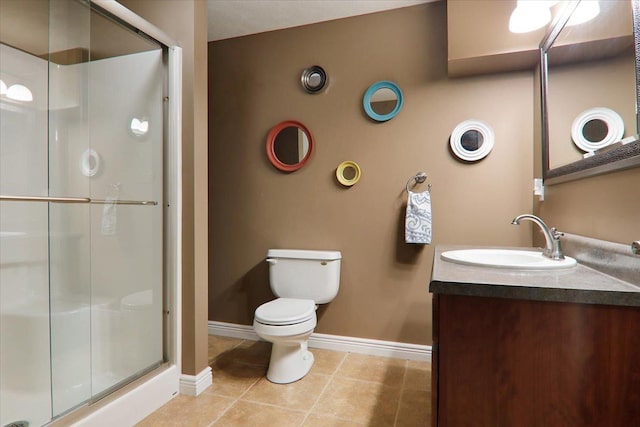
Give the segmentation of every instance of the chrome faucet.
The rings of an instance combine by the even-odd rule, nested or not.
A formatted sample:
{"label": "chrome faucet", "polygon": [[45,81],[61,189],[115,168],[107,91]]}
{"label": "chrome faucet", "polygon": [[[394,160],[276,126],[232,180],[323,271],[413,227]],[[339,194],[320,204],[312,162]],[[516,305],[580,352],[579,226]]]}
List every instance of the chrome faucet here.
{"label": "chrome faucet", "polygon": [[554,260],[561,260],[565,258],[562,252],[560,238],[565,233],[558,232],[555,227],[549,228],[542,219],[534,215],[525,214],[515,217],[510,224],[519,225],[521,220],[530,220],[539,226],[545,237],[546,243],[546,247],[543,251],[543,255]]}

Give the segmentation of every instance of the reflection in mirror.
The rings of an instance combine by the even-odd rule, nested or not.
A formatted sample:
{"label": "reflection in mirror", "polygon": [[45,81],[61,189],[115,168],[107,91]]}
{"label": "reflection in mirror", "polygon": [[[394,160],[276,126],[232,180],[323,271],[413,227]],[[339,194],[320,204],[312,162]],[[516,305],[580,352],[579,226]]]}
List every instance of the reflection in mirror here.
{"label": "reflection in mirror", "polygon": [[475,151],[479,149],[483,144],[484,138],[482,134],[476,130],[468,130],[463,133],[461,137],[461,144],[463,148],[469,151]]}
{"label": "reflection in mirror", "polygon": [[354,167],[350,166],[347,166],[343,171],[343,177],[348,180],[352,180],[354,179],[356,175],[356,171]]}
{"label": "reflection in mirror", "polygon": [[283,163],[290,165],[294,165],[303,160],[307,153],[309,148],[308,138],[303,130],[295,126],[288,126],[280,131],[276,137],[274,145],[274,151],[277,158]]}
{"label": "reflection in mirror", "polygon": [[[600,1],[600,15],[590,21],[574,26],[562,26],[572,15],[566,14],[547,34],[541,45],[541,63],[540,72],[542,91],[543,147],[543,177],[548,184],[589,176],[631,166],[631,158],[640,153],[635,141],[638,133],[636,59],[634,40],[634,29],[637,25],[638,17],[634,15],[631,4],[639,0],[625,1]],[[621,117],[622,134],[618,134],[607,119],[600,117],[580,117],[589,110],[608,110]],[[632,143],[620,147],[618,154],[608,149],[584,160],[585,152],[589,153],[624,139]],[[573,129],[575,122],[583,120],[577,133]]]}
{"label": "reflection in mirror", "polygon": [[381,88],[374,92],[371,98],[371,107],[376,114],[381,115],[387,115],[391,113],[395,108],[397,104],[397,96],[391,89],[387,88]]}
{"label": "reflection in mirror", "polygon": [[594,119],[587,122],[583,127],[582,131],[584,138],[590,142],[595,143],[602,141],[608,135],[609,129],[606,122],[602,120],[598,119]]}
{"label": "reflection in mirror", "polygon": [[309,130],[301,123],[294,121],[285,121],[273,127],[270,131],[267,137],[266,148],[268,158],[274,167],[285,172],[291,172],[301,168],[308,161],[313,149],[313,139]]}
{"label": "reflection in mirror", "polygon": [[371,85],[367,90],[363,98],[363,106],[366,113],[371,119],[381,122],[389,120],[396,116],[402,107],[403,102],[402,93],[398,85],[389,81],[380,81]]}

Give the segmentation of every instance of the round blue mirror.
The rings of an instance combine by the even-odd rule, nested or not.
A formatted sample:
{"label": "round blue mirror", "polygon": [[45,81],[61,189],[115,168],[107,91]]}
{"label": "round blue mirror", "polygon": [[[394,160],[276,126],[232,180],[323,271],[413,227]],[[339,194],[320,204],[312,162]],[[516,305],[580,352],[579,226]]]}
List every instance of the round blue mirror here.
{"label": "round blue mirror", "polygon": [[376,121],[381,122],[387,121],[396,116],[402,107],[403,103],[403,99],[402,92],[398,85],[390,81],[378,81],[370,86],[365,93],[363,100],[363,104],[365,111],[370,118]]}

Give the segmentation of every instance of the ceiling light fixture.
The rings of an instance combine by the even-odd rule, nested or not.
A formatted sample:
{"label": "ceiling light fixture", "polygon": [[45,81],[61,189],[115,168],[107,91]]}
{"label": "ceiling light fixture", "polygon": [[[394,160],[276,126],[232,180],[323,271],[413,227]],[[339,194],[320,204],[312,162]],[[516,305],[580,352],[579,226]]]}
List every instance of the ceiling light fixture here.
{"label": "ceiling light fixture", "polygon": [[518,0],[517,5],[510,17],[509,24],[509,30],[513,33],[525,33],[537,30],[548,24],[551,20],[551,14],[550,7],[554,2],[534,0]]}
{"label": "ceiling light fixture", "polygon": [[6,94],[7,97],[13,100],[27,102],[33,101],[33,95],[31,91],[26,86],[19,84],[14,84],[7,89]]}
{"label": "ceiling light fixture", "polygon": [[600,8],[598,0],[581,0],[572,14],[569,20],[566,25],[571,26],[578,25],[589,21],[597,16],[600,12]]}

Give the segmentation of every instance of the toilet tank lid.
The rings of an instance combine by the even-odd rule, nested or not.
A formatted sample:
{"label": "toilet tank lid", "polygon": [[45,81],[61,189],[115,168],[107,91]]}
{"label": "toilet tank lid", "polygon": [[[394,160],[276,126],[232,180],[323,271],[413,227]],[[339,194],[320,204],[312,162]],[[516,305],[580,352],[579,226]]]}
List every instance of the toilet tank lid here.
{"label": "toilet tank lid", "polygon": [[267,256],[269,258],[276,258],[299,259],[322,260],[328,261],[331,260],[337,260],[342,259],[341,252],[337,251],[315,250],[287,249],[269,249]]}

